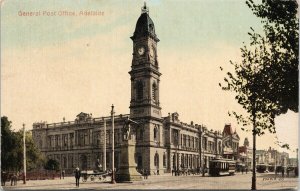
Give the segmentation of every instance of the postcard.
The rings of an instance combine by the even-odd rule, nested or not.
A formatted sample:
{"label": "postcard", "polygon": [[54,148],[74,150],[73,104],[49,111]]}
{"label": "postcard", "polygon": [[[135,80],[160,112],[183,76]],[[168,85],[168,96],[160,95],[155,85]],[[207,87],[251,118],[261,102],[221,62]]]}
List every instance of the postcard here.
{"label": "postcard", "polygon": [[181,0],[148,0],[144,1],[116,0],[109,1],[99,0],[30,0],[26,1],[2,0],[1,5],[1,188],[7,190],[97,189],[126,189],[131,190],[150,189],[245,190],[298,189],[298,86],[299,40],[298,1],[220,0],[185,1]]}

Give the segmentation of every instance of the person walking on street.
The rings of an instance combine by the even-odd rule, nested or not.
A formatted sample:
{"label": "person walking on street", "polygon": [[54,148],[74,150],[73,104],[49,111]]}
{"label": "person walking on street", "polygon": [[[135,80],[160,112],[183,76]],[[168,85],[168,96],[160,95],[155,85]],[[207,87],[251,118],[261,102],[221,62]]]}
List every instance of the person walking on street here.
{"label": "person walking on street", "polygon": [[13,173],[11,176],[11,186],[16,186],[17,184],[17,177],[16,173]]}
{"label": "person walking on street", "polygon": [[65,169],[64,171],[63,169],[62,174],[63,179],[64,179],[65,173]]}
{"label": "person walking on street", "polygon": [[81,173],[78,167],[77,167],[75,171],[75,172],[76,186],[79,187],[79,182],[81,175]]}

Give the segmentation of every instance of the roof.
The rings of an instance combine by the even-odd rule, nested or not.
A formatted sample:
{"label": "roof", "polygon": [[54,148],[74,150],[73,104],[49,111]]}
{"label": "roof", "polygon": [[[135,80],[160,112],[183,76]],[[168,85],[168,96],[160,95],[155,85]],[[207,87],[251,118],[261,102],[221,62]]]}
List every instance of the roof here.
{"label": "roof", "polygon": [[136,25],[136,29],[135,27],[134,35],[130,38],[135,39],[141,37],[147,36],[151,36],[152,37],[157,41],[159,41],[157,37],[156,36],[155,31],[155,27],[153,22],[148,13],[148,11],[143,11],[144,10],[148,8],[146,7],[145,6],[142,10],[142,13],[138,19]]}
{"label": "roof", "polygon": [[225,126],[223,130],[223,134],[224,133],[228,135],[233,135],[234,133],[232,129],[231,124],[225,124]]}
{"label": "roof", "polygon": [[88,116],[89,114],[82,112],[80,113],[75,117]]}

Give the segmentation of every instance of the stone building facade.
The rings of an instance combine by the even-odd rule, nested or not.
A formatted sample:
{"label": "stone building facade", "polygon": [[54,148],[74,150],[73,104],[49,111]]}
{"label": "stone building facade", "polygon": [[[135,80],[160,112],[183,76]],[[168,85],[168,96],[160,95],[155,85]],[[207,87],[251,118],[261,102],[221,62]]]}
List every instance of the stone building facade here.
{"label": "stone building facade", "polygon": [[[162,118],[160,102],[160,77],[157,46],[159,40],[155,32],[154,24],[148,13],[148,8],[144,6],[141,14],[137,21],[134,33],[131,38],[133,42],[132,62],[130,74],[131,84],[130,114],[115,116],[115,166],[117,169],[120,164],[120,144],[122,141],[122,129],[127,117],[141,124],[136,131],[136,152],[134,156],[138,169],[147,169],[152,174],[162,174],[177,169],[194,169],[204,165],[208,167],[209,160],[216,157],[222,157],[224,136],[221,132],[210,130],[203,125],[199,125],[192,122],[188,124],[184,123],[179,120],[179,114],[176,112]],[[70,172],[77,166],[83,169],[94,169],[97,158],[104,166],[104,150],[106,150],[106,167],[111,168],[111,160],[112,130],[111,117],[95,118],[90,114],[80,113],[74,121],[49,124],[45,122],[33,124],[33,138],[41,150],[48,158],[52,158],[59,161],[62,169]],[[106,133],[106,139],[104,135],[105,131]],[[106,131],[104,129],[106,123]]]}
{"label": "stone building facade", "polygon": [[[93,118],[91,114],[79,113],[74,121],[56,123],[48,124],[45,122],[34,123],[32,132],[33,138],[38,147],[45,156],[49,159],[55,159],[60,163],[60,167],[68,172],[72,172],[74,168],[78,167],[81,169],[95,169],[95,164],[98,158],[103,165],[104,159],[103,161],[104,140],[104,120],[106,124],[106,167],[110,169],[111,161],[112,131],[111,117]],[[122,128],[125,120],[128,115],[120,115],[115,117],[114,139],[115,143],[115,163],[117,168],[119,163],[120,157],[120,151],[119,149],[122,138]]]}
{"label": "stone building facade", "polygon": [[224,158],[226,158],[236,160],[238,159],[239,151],[239,144],[240,138],[236,131],[237,130],[233,131],[231,124],[225,124],[223,131],[223,149],[224,147],[223,154]]}
{"label": "stone building facade", "polygon": [[240,146],[239,149],[239,159],[242,164],[244,164],[246,169],[252,169],[253,161],[253,151],[252,147],[249,146],[249,142],[247,136],[244,140],[244,142],[243,146]]}
{"label": "stone building facade", "polygon": [[288,167],[289,163],[289,154],[285,152],[280,152],[277,150],[273,148],[269,147],[269,149],[265,150],[257,150],[256,153],[256,159],[257,165],[265,165],[267,166],[267,170],[272,171],[274,171],[275,167],[282,167],[286,169]]}

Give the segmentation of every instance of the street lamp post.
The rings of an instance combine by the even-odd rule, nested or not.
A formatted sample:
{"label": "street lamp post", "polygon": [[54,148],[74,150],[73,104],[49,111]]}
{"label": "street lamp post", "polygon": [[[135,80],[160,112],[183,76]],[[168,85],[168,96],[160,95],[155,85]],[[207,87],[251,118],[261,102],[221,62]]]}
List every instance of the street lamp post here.
{"label": "street lamp post", "polygon": [[112,129],[112,178],[111,183],[113,184],[117,183],[115,181],[115,174],[114,159],[114,113],[115,115],[114,109],[114,105],[110,106],[112,107],[111,113]]}
{"label": "street lamp post", "polygon": [[25,124],[23,124],[23,168],[24,172],[23,177],[23,183],[26,184],[26,141],[25,143],[26,135],[25,128]]}
{"label": "street lamp post", "polygon": [[103,170],[105,173],[106,169],[106,121],[104,117],[103,116],[104,126],[104,144],[103,148],[104,146],[103,151]]}

